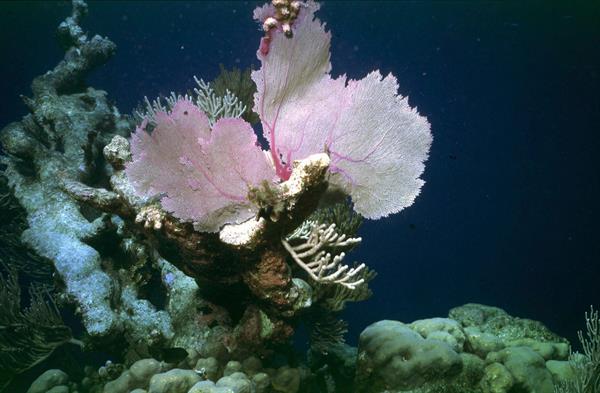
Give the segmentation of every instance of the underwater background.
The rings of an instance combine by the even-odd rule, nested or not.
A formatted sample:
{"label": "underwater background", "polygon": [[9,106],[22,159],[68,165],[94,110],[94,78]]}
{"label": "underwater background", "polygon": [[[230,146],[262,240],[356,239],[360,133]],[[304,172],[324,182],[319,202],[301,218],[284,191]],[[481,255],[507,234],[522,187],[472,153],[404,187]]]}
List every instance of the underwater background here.
{"label": "underwater background", "polygon": [[[384,319],[407,321],[434,316],[445,316],[450,308],[472,301],[504,308],[509,314],[541,321],[553,331],[576,344],[576,331],[583,328],[583,315],[592,304],[600,308],[600,7],[598,2],[536,1],[514,2],[480,1],[323,1],[318,16],[332,32],[332,74],[359,79],[375,68],[398,77],[400,93],[429,120],[434,139],[423,177],[426,183],[412,207],[385,219],[365,222],[359,233],[364,243],[349,257],[366,263],[379,274],[371,284],[374,295],[367,301],[350,305],[343,315],[349,323],[348,342],[354,346],[361,331],[372,322]],[[144,97],[191,89],[194,75],[212,81],[219,73],[219,65],[259,68],[255,53],[261,34],[251,17],[253,9],[262,2],[233,2],[89,1],[90,16],[83,22],[84,29],[108,37],[117,44],[117,54],[87,80],[89,85],[105,90],[123,114],[131,112]],[[69,2],[0,2],[0,125],[17,120],[27,112],[18,95],[29,95],[31,79],[54,66],[64,53],[54,38],[55,26],[71,11]]]}

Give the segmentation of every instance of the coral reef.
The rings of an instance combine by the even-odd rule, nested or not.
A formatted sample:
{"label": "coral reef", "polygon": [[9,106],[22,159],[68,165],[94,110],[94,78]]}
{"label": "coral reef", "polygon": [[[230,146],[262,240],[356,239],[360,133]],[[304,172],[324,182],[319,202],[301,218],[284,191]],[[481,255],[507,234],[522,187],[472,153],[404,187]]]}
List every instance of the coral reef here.
{"label": "coral reef", "polygon": [[[28,392],[43,392],[359,392],[409,391],[418,392],[551,392],[558,383],[567,391],[597,390],[598,314],[592,310],[587,320],[588,337],[582,337],[584,355],[570,354],[568,343],[538,322],[514,317],[497,308],[471,303],[451,310],[447,318],[433,318],[411,322],[379,321],[364,329],[357,349],[343,343],[347,325],[339,316],[347,303],[364,300],[372,294],[367,285],[376,273],[361,262],[345,263],[345,255],[362,241],[357,232],[363,217],[374,219],[393,214],[412,204],[424,182],[420,179],[431,142],[429,123],[398,94],[396,78],[375,71],[358,81],[330,77],[329,33],[315,16],[317,3],[276,0],[254,12],[265,33],[257,52],[262,67],[252,73],[226,72],[211,85],[199,79],[194,92],[146,102],[146,108],[133,116],[122,115],[107,99],[106,93],[84,85],[87,74],[112,56],[117,48],[109,39],[85,34],[79,25],[88,8],[82,0],[74,0],[72,15],[59,25],[58,36],[65,49],[64,59],[52,70],[34,79],[31,98],[23,98],[31,113],[1,130],[3,181],[0,185],[0,206],[3,216],[0,259],[8,268],[1,280],[0,301],[7,311],[0,320],[0,361],[3,381],[47,358],[58,345],[75,341],[44,288],[32,283],[28,308],[23,306],[14,267],[27,274],[44,265],[37,278],[56,285],[57,304],[72,306],[84,326],[82,351],[104,350],[112,358],[102,367],[85,366],[83,378],[55,367],[39,375]],[[306,362],[291,349],[290,340],[299,324],[309,327],[310,345]],[[252,108],[270,148],[264,151],[250,124]],[[586,383],[568,382],[581,376]]]}
{"label": "coral reef", "polygon": [[[186,393],[209,392],[261,392],[265,393],[286,392],[343,392],[378,393],[391,392],[448,393],[497,393],[572,392],[597,392],[591,384],[581,391],[574,373],[573,355],[569,358],[568,345],[539,322],[515,318],[498,308],[475,304],[468,304],[451,310],[454,315],[481,315],[491,311],[505,319],[504,328],[512,331],[511,337],[503,337],[489,333],[498,343],[496,349],[484,355],[472,353],[473,342],[480,339],[466,333],[467,327],[476,327],[485,331],[485,321],[479,320],[481,325],[473,325],[475,319],[469,318],[462,322],[451,318],[430,318],[407,323],[396,321],[379,321],[366,328],[360,336],[358,349],[339,343],[329,346],[327,353],[311,352],[306,366],[301,364],[274,365],[269,359],[261,359],[252,355],[235,360],[203,355],[192,350],[184,358],[171,362],[150,358],[141,359],[131,363],[126,367],[108,362],[97,370],[87,366],[84,379],[78,380],[72,379],[60,370],[49,370],[33,382],[30,392],[36,392],[39,385],[49,389],[60,385],[63,392],[177,392]],[[590,372],[595,364],[586,357]],[[593,321],[587,333],[595,334]]]}
{"label": "coral reef", "polygon": [[196,355],[189,356],[178,364],[170,364],[151,358],[142,359],[135,362],[116,376],[108,377],[106,366],[101,367],[98,371],[88,369],[85,377],[78,383],[70,380],[67,374],[57,369],[48,370],[38,377],[29,388],[28,393],[84,391],[94,393],[127,393],[132,392],[175,393],[278,393],[297,393],[303,387],[310,383],[310,372],[306,368],[283,366],[276,368],[264,367],[261,360],[256,357],[249,357],[240,362],[232,361],[220,363],[213,357],[203,358]]}
{"label": "coral reef", "polygon": [[[165,104],[155,100],[142,115],[145,119],[130,141],[126,139],[133,127],[131,118],[123,115],[106,100],[106,93],[84,85],[87,73],[113,56],[116,47],[109,39],[98,36],[88,37],[79,25],[88,8],[83,1],[74,1],[72,14],[59,27],[59,37],[66,51],[64,59],[52,70],[32,81],[32,97],[23,99],[32,113],[2,129],[0,140],[5,155],[1,157],[9,189],[27,221],[20,240],[37,255],[52,262],[60,292],[60,303],[73,304],[88,337],[89,349],[106,346],[129,362],[169,348],[193,351],[221,359],[238,358],[252,354],[268,354],[273,345],[288,342],[301,315],[320,303],[315,332],[338,332],[319,342],[341,341],[344,330],[342,321],[336,324],[325,314],[340,311],[346,301],[362,300],[370,294],[365,283],[374,275],[362,264],[351,267],[341,263],[343,251],[355,245],[359,240],[336,231],[334,224],[313,219],[303,224],[313,229],[302,245],[287,237],[315,211],[329,187],[330,153],[318,151],[285,164],[288,172],[282,181],[261,182],[263,172],[275,174],[271,163],[255,144],[257,139],[248,124],[237,118],[249,106],[227,91],[220,97],[200,79],[194,95],[172,96]],[[189,182],[177,185],[177,163],[211,170],[210,177],[196,177],[197,183],[211,178],[231,187],[237,176],[244,182],[232,200],[233,191],[217,187],[217,195],[204,194],[195,208],[192,204],[197,186]],[[145,162],[173,120],[190,141],[169,146],[164,139],[155,162]],[[355,232],[357,220],[349,213],[336,224]],[[234,161],[250,154],[236,172],[222,157],[225,149]],[[213,158],[193,149],[199,135],[206,141],[205,151],[213,149]],[[182,195],[159,201],[153,193],[170,191],[177,189]],[[303,20],[322,30],[318,22],[310,22],[316,6],[310,5]],[[148,179],[145,174],[163,170],[164,177]],[[278,32],[274,31],[273,57],[277,54]],[[171,151],[175,166],[166,166]],[[246,165],[258,161],[263,169]],[[303,269],[296,269],[292,255]],[[257,176],[254,182],[248,182],[249,176]],[[239,176],[245,166],[249,171]],[[192,150],[182,153],[183,146]]]}
{"label": "coral reef", "polygon": [[[514,317],[499,308],[470,303],[450,310],[448,316],[407,322],[383,320],[364,329],[356,349],[344,343],[347,325],[339,316],[348,302],[362,301],[372,295],[368,285],[376,274],[363,263],[346,264],[343,257],[362,241],[357,234],[363,217],[374,219],[392,214],[412,204],[424,182],[420,178],[431,142],[429,124],[397,92],[397,79],[374,72],[358,81],[331,78],[329,58],[330,34],[314,15],[319,6],[311,1],[274,0],[254,12],[265,33],[257,52],[262,67],[252,72],[226,71],[210,85],[197,78],[198,87],[191,93],[146,102],[146,109],[137,112],[138,126],[107,101],[106,93],[84,85],[86,76],[114,54],[116,47],[109,39],[85,34],[80,23],[88,8],[82,0],[73,0],[72,14],[59,26],[58,37],[66,52],[63,60],[53,69],[33,80],[31,98],[23,98],[31,113],[0,131],[2,178],[0,185],[0,261],[5,272],[0,274],[0,380],[6,385],[16,374],[44,361],[58,346],[71,342],[84,351],[104,350],[105,366],[80,365],[82,377],[54,367],[42,373],[30,386],[28,393],[54,392],[291,393],[301,392],[542,393],[598,393],[600,381],[600,321],[596,310],[586,314],[586,334],[579,333],[584,353],[569,353],[569,343],[537,321]],[[62,321],[56,304],[72,306],[83,325],[85,346]],[[293,350],[289,340],[301,323],[308,327],[311,345],[305,359]],[[38,281],[30,285],[29,299],[23,299],[16,271]],[[269,151],[259,145],[250,122],[260,120]],[[58,293],[56,303],[48,288]]]}
{"label": "coral reef", "polygon": [[[86,3],[74,0],[72,15],[59,25],[58,36],[66,50],[65,57],[54,69],[34,79],[32,86],[33,98],[23,98],[31,112],[20,121],[7,125],[0,134],[0,141],[6,154],[0,158],[6,167],[4,174],[15,198],[27,215],[27,228],[22,232],[21,241],[38,255],[51,261],[64,288],[63,300],[75,304],[89,335],[107,337],[126,330],[137,331],[132,341],[147,341],[158,335],[173,336],[167,313],[155,309],[147,300],[140,299],[129,272],[118,267],[118,263],[135,263],[136,258],[144,258],[124,233],[120,238],[116,233],[122,225],[122,220],[82,205],[71,197],[64,187],[68,183],[87,184],[82,190],[105,181],[107,168],[101,152],[113,135],[127,135],[131,122],[108,103],[105,92],[84,86],[84,78],[92,69],[108,60],[115,50],[115,46],[110,40],[98,36],[88,37],[78,25],[87,11]],[[122,254],[114,254],[114,245],[107,245],[107,241],[118,239]],[[116,261],[117,255],[123,261]]]}
{"label": "coral reef", "polygon": [[554,371],[568,364],[569,346],[564,339],[554,334],[539,322],[513,317],[499,308],[476,304],[467,304],[450,310],[449,318],[434,318],[416,321],[407,324],[397,321],[380,321],[370,326],[362,333],[359,341],[356,380],[360,392],[404,391],[435,392],[463,392],[467,391],[487,393],[514,392],[553,392],[554,384],[559,382],[561,377]]}
{"label": "coral reef", "polygon": [[458,353],[445,343],[437,340],[427,339],[400,322],[383,320],[375,323],[368,327],[361,333],[359,347],[359,361],[357,365],[357,379],[358,391],[378,392],[386,389],[403,390],[410,390],[421,386],[428,381],[452,377],[458,374],[462,369],[462,363]]}
{"label": "coral reef", "polygon": [[[83,379],[56,368],[44,372],[31,385],[29,392],[352,392],[384,392],[388,391],[508,393],[593,392],[598,391],[598,313],[592,310],[587,319],[587,336],[580,335],[585,353],[569,355],[569,344],[538,322],[515,317],[498,308],[471,303],[450,310],[448,318],[431,318],[411,322],[379,321],[364,329],[356,349],[344,343],[347,325],[339,316],[347,303],[370,297],[369,282],[376,274],[363,263],[346,264],[343,257],[362,241],[357,232],[363,217],[378,218],[410,206],[424,182],[420,178],[431,141],[428,123],[397,94],[396,78],[374,72],[358,82],[330,78],[329,34],[314,16],[317,4],[275,0],[254,13],[266,32],[257,54],[262,66],[251,74],[257,91],[249,87],[249,73],[229,72],[211,86],[198,79],[195,92],[152,102],[138,116],[140,123],[134,133],[134,120],[107,102],[106,93],[84,85],[87,74],[114,54],[115,46],[108,38],[86,36],[79,25],[88,8],[82,1],[74,0],[72,14],[59,27],[59,38],[67,53],[56,67],[32,82],[32,97],[23,99],[32,113],[1,130],[3,177],[0,206],[8,218],[1,226],[0,258],[10,272],[15,266],[26,275],[36,263],[47,268],[37,276],[46,282],[54,269],[59,304],[71,304],[84,325],[85,350],[104,349],[113,359],[100,368],[86,365]],[[75,341],[43,287],[32,286],[28,308],[23,308],[16,274],[2,275],[0,301],[6,311],[0,321],[2,381],[44,360],[58,345]],[[300,323],[309,327],[310,347],[305,364],[290,348],[290,339]],[[270,151],[263,151],[248,121],[250,107],[259,117]],[[296,63],[285,60],[290,53],[300,55]]]}

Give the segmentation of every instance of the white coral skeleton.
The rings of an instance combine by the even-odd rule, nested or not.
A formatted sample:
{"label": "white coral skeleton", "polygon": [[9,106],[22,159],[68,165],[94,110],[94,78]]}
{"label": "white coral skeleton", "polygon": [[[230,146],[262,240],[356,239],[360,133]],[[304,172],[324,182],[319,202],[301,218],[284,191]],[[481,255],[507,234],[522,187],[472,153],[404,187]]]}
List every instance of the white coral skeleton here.
{"label": "white coral skeleton", "polygon": [[[367,266],[363,263],[353,268],[342,263],[345,253],[333,255],[325,250],[354,246],[363,240],[359,237],[348,237],[344,234],[338,234],[335,229],[335,224],[328,225],[322,224],[318,225],[312,221],[308,221],[286,238],[281,240],[283,245],[298,265],[309,274],[312,279],[319,283],[329,283],[342,285],[352,290],[365,282],[363,278],[357,279],[357,275]],[[307,241],[293,247],[287,240],[300,239]],[[310,232],[306,231],[310,227]]]}
{"label": "white coral skeleton", "polygon": [[177,101],[184,99],[192,102],[202,110],[208,117],[210,126],[213,126],[217,119],[224,117],[227,118],[240,118],[247,108],[234,94],[227,89],[224,96],[217,96],[210,84],[194,76],[194,80],[198,87],[193,89],[194,95],[187,94],[183,95],[171,92],[169,96],[164,98],[166,103],[163,103],[160,96],[151,102],[146,96],[144,97],[145,107],[145,111],[134,111],[139,118],[147,118],[151,124],[155,123],[155,117],[158,112],[168,112],[173,108]]}

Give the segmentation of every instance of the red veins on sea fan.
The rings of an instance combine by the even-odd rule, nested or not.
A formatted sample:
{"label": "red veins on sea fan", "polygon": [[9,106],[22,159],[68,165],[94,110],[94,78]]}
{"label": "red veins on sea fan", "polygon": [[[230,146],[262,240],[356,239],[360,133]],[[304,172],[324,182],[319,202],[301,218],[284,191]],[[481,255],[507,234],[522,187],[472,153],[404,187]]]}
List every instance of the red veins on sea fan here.
{"label": "red veins on sea fan", "polygon": [[164,209],[172,213],[175,217],[194,222],[199,231],[216,232],[226,223],[238,223],[246,220],[256,214],[257,209],[250,204],[247,198],[249,188],[258,186],[262,180],[274,180],[274,172],[263,151],[257,144],[257,138],[251,126],[240,118],[224,118],[217,121],[211,129],[206,115],[196,106],[187,100],[178,100],[170,113],[160,112],[155,116],[156,125],[151,133],[144,131],[145,122],[132,135],[131,146],[133,161],[126,167],[126,173],[138,193],[145,196],[161,195],[161,203]]}
{"label": "red veins on sea fan", "polygon": [[[408,105],[407,99],[397,95],[397,79],[390,74],[384,78],[377,70],[360,80],[348,80],[344,75],[334,79],[330,74],[331,69],[329,48],[331,35],[313,14],[320,6],[310,0],[304,6],[293,26],[293,38],[286,37],[280,27],[269,31],[270,40],[268,53],[258,50],[257,55],[263,67],[253,72],[252,77],[257,86],[254,109],[260,116],[265,137],[270,143],[271,153],[278,176],[284,180],[289,176],[291,163],[314,153],[327,151],[332,159],[330,183],[343,189],[352,199],[357,212],[368,218],[379,218],[399,211],[412,204],[424,182],[420,179],[432,140],[429,122]],[[260,22],[275,14],[274,6],[266,5],[255,10],[254,16]]]}
{"label": "red veins on sea fan", "polygon": [[[412,204],[425,181],[420,179],[432,140],[429,123],[397,93],[398,85],[394,75],[383,76],[376,70],[360,80],[347,80],[345,74],[334,79],[330,74],[330,34],[314,15],[320,6],[309,0],[303,6],[292,26],[292,37],[285,37],[280,26],[268,31],[268,47],[262,39],[256,54],[262,67],[251,74],[257,87],[253,109],[260,117],[264,136],[270,146],[270,160],[257,144],[256,136],[248,123],[238,118],[222,118],[210,127],[207,116],[191,102],[184,99],[178,101],[170,113],[160,112],[155,115],[156,127],[151,133],[145,131],[147,121],[143,122],[131,138],[133,160],[125,170],[137,193],[144,196],[160,196],[163,207],[180,219],[194,222],[198,230],[215,232],[225,224],[242,222],[256,214],[256,209],[248,200],[248,190],[265,180],[272,182],[285,180],[290,176],[292,163],[316,153],[328,152],[331,159],[329,183],[351,196],[356,211],[366,217],[375,219],[395,213]],[[276,12],[270,4],[255,9],[254,17],[261,23]]]}

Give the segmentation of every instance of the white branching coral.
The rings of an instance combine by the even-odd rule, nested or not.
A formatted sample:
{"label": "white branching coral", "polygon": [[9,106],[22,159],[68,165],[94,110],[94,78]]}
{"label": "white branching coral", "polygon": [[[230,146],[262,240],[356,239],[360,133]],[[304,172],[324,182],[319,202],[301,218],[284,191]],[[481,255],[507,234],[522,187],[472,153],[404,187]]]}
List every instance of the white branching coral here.
{"label": "white branching coral", "polygon": [[[334,256],[329,250],[351,247],[361,242],[361,237],[348,237],[344,234],[337,233],[335,224],[327,225],[307,221],[300,227],[286,238],[282,239],[282,244],[299,266],[314,280],[319,283],[339,284],[352,290],[365,282],[364,278],[358,278],[361,271],[367,266],[363,263],[353,268],[341,263],[346,255],[343,251]],[[300,244],[293,246],[289,241],[294,239],[303,240]]]}
{"label": "white branching coral", "polygon": [[319,225],[317,221],[311,220],[306,220],[285,238],[288,240],[297,239],[305,240],[304,241],[308,240],[312,233],[314,228]]}
{"label": "white branching coral", "polygon": [[198,80],[194,75],[194,79],[198,86],[197,88],[194,88],[195,98],[195,104],[203,110],[207,114],[211,127],[218,118],[240,118],[247,108],[239,99],[227,89],[224,96],[218,97],[215,93],[210,84],[205,82],[202,79]]}
{"label": "white branching coral", "polygon": [[555,385],[554,393],[595,393],[600,391],[600,319],[598,311],[591,307],[590,313],[585,312],[586,328],[586,332],[578,331],[578,337],[583,350],[583,354],[576,352],[571,354],[569,358],[569,363],[573,373],[572,378],[561,382]]}
{"label": "white branching coral", "polygon": [[135,113],[140,119],[147,118],[150,124],[155,125],[156,123],[155,117],[158,112],[169,112],[179,100],[187,100],[192,102],[206,114],[212,127],[219,118],[240,118],[247,108],[234,94],[227,90],[224,96],[217,96],[210,84],[194,76],[197,86],[193,91],[192,95],[187,94],[182,95],[171,92],[169,96],[164,98],[164,103],[160,96],[151,102],[145,95],[144,99],[145,105],[145,111],[135,111]]}
{"label": "white branching coral", "polygon": [[[577,333],[585,354],[592,363],[596,364],[596,368],[600,368],[600,320],[598,311],[591,307],[590,309],[590,313],[585,312],[586,326],[586,335],[581,330]],[[600,380],[600,375],[598,375],[598,376]]]}

